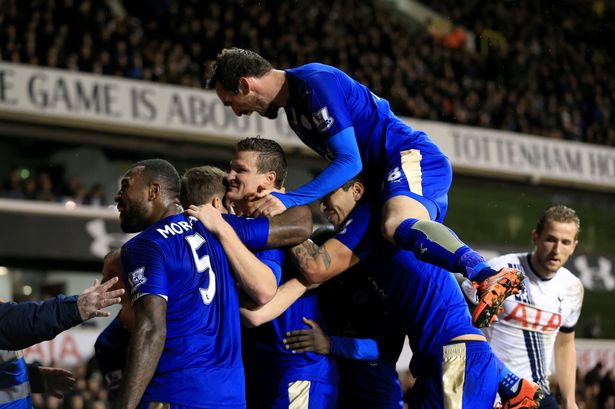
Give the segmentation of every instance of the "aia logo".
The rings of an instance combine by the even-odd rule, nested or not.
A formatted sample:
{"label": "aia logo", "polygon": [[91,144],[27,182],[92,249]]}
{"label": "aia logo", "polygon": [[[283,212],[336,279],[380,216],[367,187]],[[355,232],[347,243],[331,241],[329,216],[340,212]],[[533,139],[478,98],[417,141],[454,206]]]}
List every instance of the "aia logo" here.
{"label": "aia logo", "polygon": [[544,333],[558,331],[562,323],[562,314],[540,309],[533,305],[522,303],[517,303],[512,310],[503,317],[503,320],[521,329],[535,331]]}

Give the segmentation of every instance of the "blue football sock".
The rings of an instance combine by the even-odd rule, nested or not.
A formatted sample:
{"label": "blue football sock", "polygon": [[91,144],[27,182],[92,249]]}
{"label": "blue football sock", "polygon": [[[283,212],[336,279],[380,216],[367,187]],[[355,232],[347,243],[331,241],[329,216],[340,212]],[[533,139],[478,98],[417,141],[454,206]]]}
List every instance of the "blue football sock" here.
{"label": "blue football sock", "polygon": [[474,268],[485,261],[481,256],[466,245],[447,227],[434,221],[409,218],[399,224],[394,236],[395,243],[400,248],[412,251],[418,259],[440,267],[452,272],[457,272],[471,279],[474,275]]}
{"label": "blue football sock", "polygon": [[496,271],[488,265],[484,258],[475,251],[470,249],[470,250],[461,256],[459,260],[459,265],[458,269],[465,269],[465,275],[471,280],[479,283],[496,273]]}
{"label": "blue football sock", "polygon": [[508,400],[515,396],[518,392],[520,385],[521,379],[508,368],[500,359],[496,357],[497,366],[498,374],[498,393],[503,400]]}

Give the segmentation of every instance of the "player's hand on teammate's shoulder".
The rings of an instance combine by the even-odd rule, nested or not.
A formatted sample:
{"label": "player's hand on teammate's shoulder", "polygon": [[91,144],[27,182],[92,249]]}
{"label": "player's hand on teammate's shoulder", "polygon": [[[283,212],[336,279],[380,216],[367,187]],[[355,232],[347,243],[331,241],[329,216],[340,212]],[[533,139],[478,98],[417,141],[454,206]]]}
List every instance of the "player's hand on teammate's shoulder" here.
{"label": "player's hand on teammate's shoulder", "polygon": [[224,220],[220,211],[210,204],[200,205],[201,206],[190,205],[188,209],[185,210],[185,213],[190,216],[197,218],[205,227],[208,231],[215,235],[220,233],[220,229],[226,224],[226,221]]}
{"label": "player's hand on teammate's shoulder", "polygon": [[247,196],[249,213],[251,217],[257,217],[261,216],[272,217],[283,213],[286,209],[286,207],[281,200],[271,194],[273,192],[284,193],[284,190],[262,190],[260,192]]}

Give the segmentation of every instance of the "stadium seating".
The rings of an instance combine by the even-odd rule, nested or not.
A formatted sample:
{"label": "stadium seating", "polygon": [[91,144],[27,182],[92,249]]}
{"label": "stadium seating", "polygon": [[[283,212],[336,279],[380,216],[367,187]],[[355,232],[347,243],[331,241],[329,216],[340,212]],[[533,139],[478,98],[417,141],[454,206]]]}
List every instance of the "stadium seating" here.
{"label": "stadium seating", "polygon": [[[263,1],[256,4],[217,1],[204,4],[188,0],[169,2],[110,2],[74,1],[21,2],[10,0],[3,5],[0,55],[2,60],[65,68],[196,87],[202,86],[204,65],[223,47],[236,46],[257,50],[281,68],[316,61],[337,65],[390,101],[396,113],[408,116],[615,146],[612,81],[608,74],[614,71],[611,44],[613,29],[605,23],[613,12],[588,3],[570,0],[562,7],[527,1],[484,5],[476,1],[458,4],[453,1],[439,2],[437,11],[475,34],[477,47],[459,47],[462,37],[442,41],[385,2],[316,1],[306,2],[285,2]],[[503,39],[498,42],[484,41],[488,29]]]}

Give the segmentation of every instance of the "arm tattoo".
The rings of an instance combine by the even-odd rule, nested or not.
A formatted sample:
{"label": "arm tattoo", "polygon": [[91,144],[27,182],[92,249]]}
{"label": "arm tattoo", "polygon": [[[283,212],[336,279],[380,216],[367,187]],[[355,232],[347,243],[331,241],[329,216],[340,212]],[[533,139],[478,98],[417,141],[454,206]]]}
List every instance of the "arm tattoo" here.
{"label": "arm tattoo", "polygon": [[318,263],[319,258],[321,260],[326,270],[331,266],[331,257],[328,251],[323,246],[319,246],[308,240],[292,248],[291,250],[297,261],[299,268],[308,265],[311,263]]}

